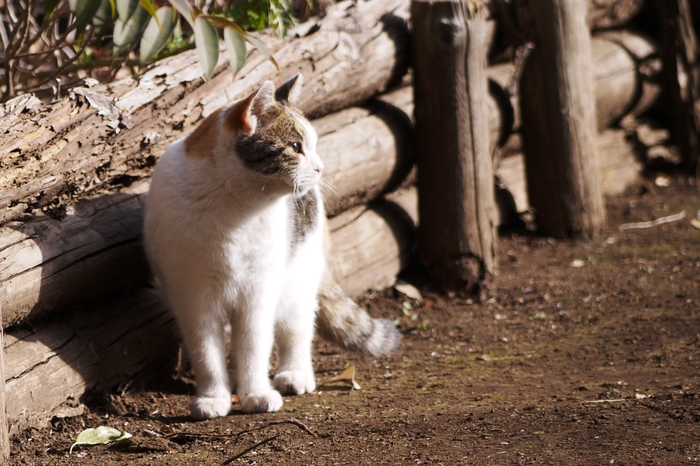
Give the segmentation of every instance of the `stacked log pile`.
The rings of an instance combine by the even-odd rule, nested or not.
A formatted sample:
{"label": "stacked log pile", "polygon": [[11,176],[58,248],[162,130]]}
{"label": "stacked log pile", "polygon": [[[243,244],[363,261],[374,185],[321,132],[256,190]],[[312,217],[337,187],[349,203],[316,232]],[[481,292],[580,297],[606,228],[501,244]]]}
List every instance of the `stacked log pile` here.
{"label": "stacked log pile", "polygon": [[[351,295],[391,285],[399,271],[413,260],[417,209],[412,131],[413,93],[407,73],[409,62],[408,2],[401,0],[375,0],[355,5],[347,1],[329,8],[326,17],[299,26],[289,41],[266,40],[281,68],[281,77],[270,63],[254,52],[236,80],[231,79],[224,56],[208,85],[201,80],[195,51],[160,62],[140,78],[74,89],[68,97],[47,106],[26,95],[0,105],[4,134],[0,135],[0,301],[4,328],[6,403],[11,432],[80,410],[79,398],[88,390],[109,387],[148,367],[163,366],[177,354],[177,329],[159,296],[150,289],[150,274],[142,251],[140,231],[148,178],[158,157],[170,143],[190,132],[205,116],[253,90],[267,78],[280,82],[301,71],[306,79],[301,108],[313,118],[320,137],[318,150],[327,168],[324,178],[331,187],[325,192],[334,248],[330,261],[336,277]],[[622,191],[637,175],[640,168],[630,136],[636,126],[633,119],[649,108],[660,92],[656,80],[660,65],[655,45],[644,37],[610,29],[626,24],[643,4],[642,0],[595,0],[588,14],[591,27],[602,30],[593,40],[593,47],[603,188],[608,194]],[[509,64],[489,67],[489,130],[499,180],[510,190],[520,213],[528,208],[519,134],[519,106],[514,78],[519,71]],[[494,44],[509,32],[496,33],[495,15],[489,41]],[[492,4],[494,13],[507,1]],[[501,218],[511,218],[512,212],[503,212]],[[609,127],[622,120],[625,127]]]}

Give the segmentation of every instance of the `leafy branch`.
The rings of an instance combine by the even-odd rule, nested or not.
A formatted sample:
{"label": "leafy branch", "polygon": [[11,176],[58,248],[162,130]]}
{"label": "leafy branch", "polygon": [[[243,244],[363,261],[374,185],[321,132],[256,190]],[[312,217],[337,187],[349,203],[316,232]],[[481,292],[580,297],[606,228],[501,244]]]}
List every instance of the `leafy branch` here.
{"label": "leafy branch", "polygon": [[278,67],[269,49],[249,31],[271,28],[281,37],[296,21],[291,11],[290,0],[195,0],[194,4],[185,0],[0,0],[0,102],[31,91],[44,100],[59,98],[63,87],[71,87],[87,76],[110,82],[122,70],[137,70],[159,59],[193,48],[197,50],[205,80],[209,79],[218,61],[220,37],[228,52],[231,71],[235,74],[245,65],[250,44]]}

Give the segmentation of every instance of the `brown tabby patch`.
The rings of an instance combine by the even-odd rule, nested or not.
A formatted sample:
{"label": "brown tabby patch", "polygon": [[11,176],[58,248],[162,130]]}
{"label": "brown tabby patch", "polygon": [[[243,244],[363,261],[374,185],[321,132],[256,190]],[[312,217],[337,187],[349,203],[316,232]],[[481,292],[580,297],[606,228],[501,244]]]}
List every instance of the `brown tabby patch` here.
{"label": "brown tabby patch", "polygon": [[219,120],[222,110],[217,110],[210,115],[186,138],[184,143],[187,155],[192,157],[211,158],[214,150],[218,142],[219,134]]}
{"label": "brown tabby patch", "polygon": [[308,232],[314,229],[318,221],[318,203],[320,202],[317,190],[312,189],[303,195],[298,197],[290,196],[288,199],[288,206],[290,214],[290,224],[292,235],[292,239],[291,243],[293,252],[296,245],[304,241]]}
{"label": "brown tabby patch", "polygon": [[300,114],[293,108],[277,103],[268,109],[261,117],[257,129],[253,134],[242,136],[237,142],[236,151],[248,168],[267,175],[291,171],[298,165],[300,154],[292,147],[295,142],[303,146],[304,138],[304,129],[294,116]]}

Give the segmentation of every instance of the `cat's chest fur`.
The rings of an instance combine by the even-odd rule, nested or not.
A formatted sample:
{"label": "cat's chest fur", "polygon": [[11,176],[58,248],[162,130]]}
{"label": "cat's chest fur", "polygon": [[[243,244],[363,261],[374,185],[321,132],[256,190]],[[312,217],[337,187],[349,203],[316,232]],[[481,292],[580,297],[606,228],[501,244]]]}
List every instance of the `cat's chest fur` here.
{"label": "cat's chest fur", "polygon": [[[222,179],[215,163],[189,154],[183,143],[172,147],[163,157],[161,168],[153,177],[150,204],[160,206],[150,210],[151,215],[167,217],[155,223],[179,227],[164,228],[158,233],[160,241],[151,248],[170,250],[159,252],[164,266],[171,270],[169,277],[181,271],[198,282],[189,284],[193,289],[202,286],[212,289],[211,295],[235,305],[260,283],[267,283],[271,289],[283,289],[294,274],[309,275],[304,266],[320,268],[322,260],[319,225],[319,196],[316,186],[300,198],[290,194],[279,196],[230,173]],[[182,286],[178,284],[165,283],[166,286]]]}

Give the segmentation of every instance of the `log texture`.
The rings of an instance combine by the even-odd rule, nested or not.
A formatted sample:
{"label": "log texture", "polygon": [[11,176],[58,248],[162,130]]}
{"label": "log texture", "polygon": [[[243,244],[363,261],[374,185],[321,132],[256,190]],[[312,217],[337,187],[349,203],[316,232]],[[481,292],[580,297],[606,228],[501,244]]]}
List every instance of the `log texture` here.
{"label": "log texture", "polygon": [[317,151],[321,156],[325,166],[323,184],[328,187],[324,192],[327,214],[332,217],[349,208],[366,203],[382,194],[395,190],[403,182],[414,165],[413,142],[413,125],[407,114],[399,108],[382,101],[373,101],[362,107],[356,107],[339,112],[312,122],[319,132]]}
{"label": "log texture", "polygon": [[644,4],[644,0],[588,0],[588,24],[592,30],[619,28],[626,25],[641,11]]}
{"label": "log texture", "polygon": [[30,426],[41,426],[54,415],[69,414],[77,409],[81,397],[86,391],[94,389],[108,389],[142,371],[164,369],[176,356],[179,342],[174,318],[155,292],[146,288],[79,310],[67,313],[61,318],[30,330],[20,327],[7,331],[5,345],[6,371],[5,375],[8,417],[11,423],[10,435]]}
{"label": "log texture", "polygon": [[533,33],[536,45],[530,56],[521,81],[521,102],[523,147],[526,157],[527,181],[530,201],[534,209],[538,227],[546,234],[562,238],[574,236],[592,237],[600,234],[606,216],[601,188],[596,140],[595,100],[592,76],[590,34],[585,22],[586,0],[531,0],[526,6],[529,30]]}
{"label": "log texture", "polygon": [[345,212],[330,220],[332,246],[330,264],[335,277],[349,295],[354,297],[359,295],[369,288],[382,289],[393,284],[398,273],[411,263],[414,257],[415,232],[417,221],[416,208],[417,198],[416,189],[412,188],[395,193],[391,196],[391,200],[381,199],[368,205],[355,208]]}
{"label": "log texture", "polygon": [[3,129],[0,135],[0,224],[23,216],[38,208],[53,210],[75,198],[148,176],[157,158],[170,143],[186,134],[202,117],[250,92],[267,79],[281,82],[299,72],[305,75],[306,85],[300,106],[311,116],[319,116],[363,101],[389,87],[405,73],[409,62],[407,17],[409,5],[401,0],[379,0],[355,4],[344,2],[330,7],[325,18],[304,25],[295,32],[300,36],[283,42],[274,39],[266,40],[281,68],[281,77],[270,62],[255,51],[236,79],[232,80],[225,54],[221,55],[219,66],[206,86],[201,78],[195,50],[161,61],[138,80],[130,78],[109,84],[73,89],[68,97],[46,106],[29,96],[22,96],[0,106]]}
{"label": "log texture", "polygon": [[477,291],[486,274],[495,269],[495,252],[494,201],[492,159],[489,149],[486,97],[488,93],[486,72],[485,29],[486,9],[480,0],[415,1],[411,3],[415,55],[414,76],[416,155],[418,170],[419,214],[419,257],[437,282],[448,291],[473,293]]}

